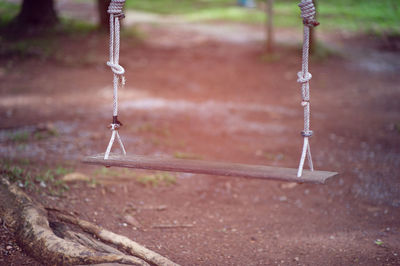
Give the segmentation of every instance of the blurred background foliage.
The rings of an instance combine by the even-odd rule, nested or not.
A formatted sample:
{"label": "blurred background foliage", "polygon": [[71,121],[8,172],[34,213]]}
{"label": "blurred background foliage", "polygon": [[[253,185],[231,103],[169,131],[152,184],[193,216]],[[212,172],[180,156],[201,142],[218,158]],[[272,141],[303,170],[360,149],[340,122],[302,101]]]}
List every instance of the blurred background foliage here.
{"label": "blurred background foliage", "polygon": [[[396,0],[381,0],[377,1],[365,0],[315,0],[318,7],[318,17],[321,22],[321,28],[331,30],[342,29],[352,31],[358,31],[378,33],[382,31],[388,31],[399,34],[400,32],[400,1]],[[231,0],[153,0],[149,1],[127,0],[127,7],[133,9],[162,14],[177,14],[182,15],[190,20],[197,21],[233,21],[251,23],[263,23],[265,19],[265,14],[264,10],[265,4],[264,0],[257,0],[257,8],[253,9],[246,9],[237,6],[235,1]],[[298,0],[275,0],[274,5],[275,18],[274,23],[277,27],[302,27],[299,23],[299,15]]]}
{"label": "blurred background foliage", "polygon": [[[366,33],[400,35],[400,0],[381,0],[377,1],[365,0],[315,0],[318,7],[318,18],[321,23],[321,30],[341,30]],[[257,7],[252,9],[239,7],[235,0],[126,0],[126,8],[138,11],[150,12],[167,15],[178,15],[183,17],[189,21],[224,21],[259,24],[265,22],[265,0],[257,0]],[[294,27],[299,28],[302,26],[299,22],[299,9],[297,6],[299,0],[275,0],[274,5],[274,25],[277,27]],[[20,6],[16,3],[0,1],[0,25],[5,25],[13,19],[18,13]],[[72,0],[79,2],[83,0]]]}

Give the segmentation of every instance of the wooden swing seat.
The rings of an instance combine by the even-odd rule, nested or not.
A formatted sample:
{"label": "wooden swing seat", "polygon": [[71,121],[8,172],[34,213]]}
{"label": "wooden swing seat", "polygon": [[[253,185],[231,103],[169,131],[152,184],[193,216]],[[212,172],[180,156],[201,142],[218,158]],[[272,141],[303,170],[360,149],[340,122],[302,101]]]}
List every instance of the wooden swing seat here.
{"label": "wooden swing seat", "polygon": [[297,169],[267,166],[261,165],[253,165],[234,163],[208,161],[170,158],[166,157],[160,157],[137,155],[121,155],[111,154],[107,160],[104,159],[104,153],[83,158],[83,162],[88,164],[101,165],[108,167],[119,167],[141,169],[189,173],[222,176],[229,176],[281,181],[303,183],[325,184],[326,180],[336,175],[336,172],[318,171],[314,171],[304,170],[300,178],[297,177]]}

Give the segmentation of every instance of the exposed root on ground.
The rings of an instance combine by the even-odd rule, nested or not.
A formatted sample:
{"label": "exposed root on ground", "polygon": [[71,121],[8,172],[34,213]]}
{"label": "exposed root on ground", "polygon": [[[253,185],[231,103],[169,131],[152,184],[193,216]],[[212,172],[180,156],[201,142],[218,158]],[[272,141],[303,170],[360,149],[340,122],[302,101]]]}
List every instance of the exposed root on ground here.
{"label": "exposed root on ground", "polygon": [[[156,253],[125,237],[106,230],[96,225],[60,211],[52,209],[47,210],[40,204],[34,201],[14,184],[10,184],[4,177],[0,177],[0,216],[6,224],[9,229],[13,232],[19,245],[29,254],[38,260],[46,264],[62,264],[66,265],[83,264],[93,264],[110,263],[136,265],[177,265],[168,259]],[[95,235],[100,241],[91,236]],[[80,232],[79,228],[85,232]]]}

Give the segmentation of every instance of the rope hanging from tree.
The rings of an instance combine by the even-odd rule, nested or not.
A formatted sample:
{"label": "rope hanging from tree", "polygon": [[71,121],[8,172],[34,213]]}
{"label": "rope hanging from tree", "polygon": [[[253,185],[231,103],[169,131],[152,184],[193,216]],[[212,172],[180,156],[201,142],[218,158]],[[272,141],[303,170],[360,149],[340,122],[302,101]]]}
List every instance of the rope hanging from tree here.
{"label": "rope hanging from tree", "polygon": [[119,63],[120,37],[120,20],[124,18],[123,8],[126,0],[112,0],[109,6],[107,11],[110,15],[110,56],[109,60],[107,64],[111,69],[113,73],[113,115],[112,122],[109,127],[111,129],[112,133],[109,143],[104,156],[104,159],[108,159],[111,149],[116,137],[124,155],[126,155],[126,151],[122,142],[122,140],[117,130],[123,125],[118,119],[118,89],[123,87],[125,84],[125,78],[124,76],[125,70]]}
{"label": "rope hanging from tree", "polygon": [[301,17],[303,18],[304,30],[304,35],[302,55],[302,70],[297,74],[298,78],[297,80],[302,86],[301,92],[302,98],[301,106],[302,105],[304,109],[304,129],[301,133],[304,139],[302,152],[301,156],[298,170],[297,177],[301,177],[303,169],[306,156],[307,156],[309,167],[312,172],[314,170],[313,165],[310,146],[309,142],[309,138],[313,135],[313,131],[310,130],[310,91],[309,82],[313,76],[308,72],[310,37],[310,27],[314,27],[319,25],[315,18],[316,12],[314,4],[312,0],[302,0],[299,6],[301,10]]}

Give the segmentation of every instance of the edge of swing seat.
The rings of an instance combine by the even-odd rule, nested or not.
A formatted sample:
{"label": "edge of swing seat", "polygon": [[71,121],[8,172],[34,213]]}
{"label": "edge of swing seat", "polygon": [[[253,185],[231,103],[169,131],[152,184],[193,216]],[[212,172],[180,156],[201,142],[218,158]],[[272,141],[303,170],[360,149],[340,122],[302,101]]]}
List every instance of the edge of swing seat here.
{"label": "edge of swing seat", "polygon": [[254,165],[235,163],[209,161],[163,157],[136,155],[121,155],[111,154],[106,161],[103,153],[83,158],[82,162],[87,164],[98,165],[102,165],[108,167],[119,167],[162,171],[181,172],[222,176],[230,176],[281,181],[304,183],[324,184],[330,178],[338,174],[336,172],[304,170],[300,178],[297,177],[297,169],[291,168],[276,167],[261,165]]}

